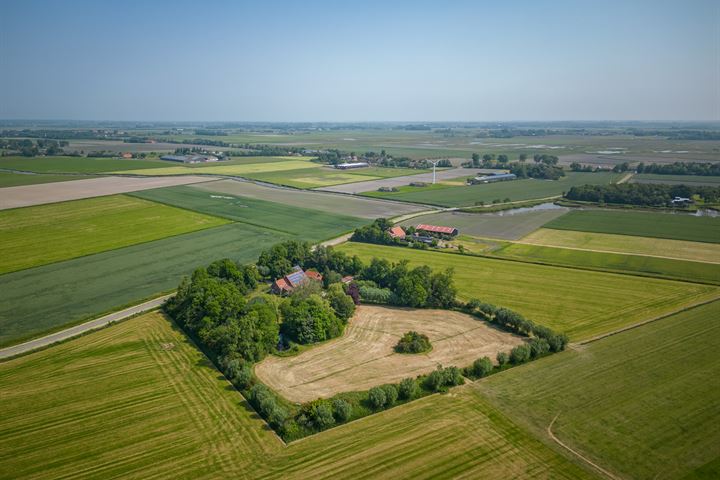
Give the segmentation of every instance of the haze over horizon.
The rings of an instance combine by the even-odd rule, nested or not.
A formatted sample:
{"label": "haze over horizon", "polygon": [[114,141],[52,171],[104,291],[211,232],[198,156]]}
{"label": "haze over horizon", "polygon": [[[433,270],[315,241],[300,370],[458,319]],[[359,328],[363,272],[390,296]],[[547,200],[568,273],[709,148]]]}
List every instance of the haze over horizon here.
{"label": "haze over horizon", "polygon": [[121,5],[87,1],[49,2],[11,0],[3,3],[4,23],[0,38],[0,119],[34,119],[165,121],[328,121],[482,121],[637,120],[720,121],[720,3],[711,0],[619,2],[559,1],[547,2],[513,1],[499,5],[488,2],[396,2],[391,6],[376,1],[347,6],[325,1],[301,2],[125,2]]}

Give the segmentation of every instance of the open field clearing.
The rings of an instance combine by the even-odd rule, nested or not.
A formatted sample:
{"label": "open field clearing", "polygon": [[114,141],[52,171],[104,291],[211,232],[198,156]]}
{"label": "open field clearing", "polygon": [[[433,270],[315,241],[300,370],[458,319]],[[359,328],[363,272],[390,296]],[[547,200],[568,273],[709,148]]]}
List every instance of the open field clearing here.
{"label": "open field clearing", "polygon": [[350,231],[368,222],[366,219],[335,214],[267,201],[241,197],[230,196],[220,193],[182,186],[145,191],[133,194],[141,198],[179,207],[287,233],[305,238],[324,239]]}
{"label": "open field clearing", "polygon": [[244,177],[259,181],[298,188],[305,189],[370,180],[373,180],[381,177],[340,170],[331,168],[316,167],[314,168],[305,168],[292,170],[269,172],[262,172],[243,175]]}
{"label": "open field clearing", "polygon": [[37,174],[28,174],[12,173],[0,171],[0,188],[19,186],[60,182],[86,178],[81,175],[69,175]]}
{"label": "open field clearing", "polygon": [[478,185],[441,188],[425,190],[419,187],[414,192],[389,192],[367,191],[363,195],[379,198],[383,198],[450,207],[473,206],[482,202],[487,204],[497,200],[504,201],[507,197],[512,201],[526,200],[558,196],[567,191],[573,186],[588,184],[608,184],[620,179],[623,175],[611,173],[586,173],[570,172],[560,180],[554,181],[548,180],[526,179]]}
{"label": "open field clearing", "polygon": [[176,289],[182,275],[189,275],[198,266],[223,258],[246,262],[255,261],[261,250],[269,245],[294,237],[287,234],[238,223],[226,225],[78,258],[6,274],[0,276],[3,300],[0,304],[0,345],[15,343],[89,318]]}
{"label": "open field clearing", "polygon": [[525,432],[471,388],[458,388],[448,395],[434,395],[310,437],[285,447],[199,352],[163,317],[155,312],[43,351],[0,364],[0,459],[2,477],[65,478],[216,478],[222,476],[259,479],[348,478],[354,479],[479,478],[483,477],[580,479],[595,477]]}
{"label": "open field clearing", "polygon": [[[465,367],[484,355],[494,359],[498,352],[507,351],[523,342],[522,338],[497,329],[466,314],[445,310],[425,310],[364,305],[359,307],[341,338],[329,341],[291,357],[270,356],[255,366],[255,372],[261,381],[292,402],[306,402],[321,397],[327,398],[341,392],[363,390],[387,383],[396,383],[405,378],[430,373],[439,365]],[[422,354],[399,354],[394,352],[394,346],[407,331],[416,331],[429,337],[433,347],[430,352]]]}
{"label": "open field clearing", "polygon": [[221,180],[193,185],[197,189],[221,194],[236,195],[244,197],[292,205],[301,205],[306,208],[332,213],[357,217],[374,219],[380,217],[394,217],[422,210],[427,208],[400,202],[392,202],[352,196],[317,192],[312,192],[261,185],[251,182],[232,180]]}
{"label": "open field clearing", "polygon": [[226,470],[232,471],[261,455],[279,451],[282,444],[267,428],[262,420],[251,414],[240,397],[183,334],[157,313],[151,313],[52,348],[0,364],[0,405],[4,412],[0,421],[0,478],[151,478],[157,476],[183,478],[211,478]]}
{"label": "open field clearing", "polygon": [[456,212],[443,212],[435,214],[424,215],[415,219],[410,219],[400,223],[404,226],[414,226],[420,223],[451,226],[459,229],[462,235],[511,240],[519,239],[544,225],[546,223],[565,214],[569,210],[565,208],[537,208],[531,209],[516,209],[484,214]]}
{"label": "open field clearing", "polygon": [[233,164],[225,165],[219,162],[215,162],[194,166],[185,166],[171,162],[167,162],[163,161],[163,165],[173,165],[157,168],[138,170],[127,170],[112,173],[118,173],[144,175],[173,175],[196,174],[240,175],[263,172],[269,172],[307,168],[313,164],[309,163],[301,158],[295,157],[287,157],[292,158],[285,161],[273,162],[265,162],[242,164]]}
{"label": "open field clearing", "polygon": [[575,267],[643,274],[666,277],[686,281],[720,284],[720,264],[710,264],[706,263],[645,256],[599,252],[515,243],[492,252],[493,255],[508,258],[554,264]]}
{"label": "open field clearing", "polygon": [[[407,185],[411,182],[419,182],[432,183],[433,175],[431,171],[423,170],[419,170],[415,171],[406,169],[405,175],[396,177],[357,183],[349,185],[342,185],[326,188],[322,190],[344,193],[349,193],[353,194],[371,191],[375,191],[382,187],[399,187]],[[463,168],[454,168],[436,171],[436,181],[438,181],[475,176],[482,169]]]}
{"label": "open field clearing", "polygon": [[475,298],[516,310],[531,320],[569,335],[572,341],[579,341],[673,311],[685,305],[720,297],[720,289],[713,286],[684,283],[666,280],[556,267],[454,254],[414,250],[409,248],[389,247],[349,242],[336,248],[366,260],[376,257],[383,257],[393,261],[408,259],[412,265],[427,265],[434,269],[454,268],[456,284],[460,297],[466,299]]}
{"label": "open field clearing", "polygon": [[221,225],[229,222],[223,219],[122,195],[117,195],[46,205],[0,211],[0,242],[3,252],[0,262],[0,274],[132,245]]}
{"label": "open field clearing", "polygon": [[705,176],[683,175],[671,175],[649,174],[637,174],[632,177],[631,183],[638,183],[663,184],[675,184],[698,185],[716,186],[720,185],[720,176]]}
{"label": "open field clearing", "polygon": [[720,263],[720,244],[663,239],[633,236],[560,230],[546,228],[542,228],[521,239],[520,243],[552,247],[571,248],[601,252],[622,253],[652,256],[711,263]]}
{"label": "open field clearing", "polygon": [[557,415],[552,431],[560,440],[621,478],[659,478],[670,479],[691,478],[705,466],[705,476],[696,478],[717,478],[720,473],[720,390],[718,386],[720,363],[717,346],[720,342],[720,302],[714,302],[508,371],[477,383],[473,387],[516,421],[526,426],[551,443],[545,430]]}
{"label": "open field clearing", "polygon": [[141,170],[162,167],[166,162],[158,160],[124,159],[114,158],[101,158],[62,156],[36,157],[6,156],[8,157],[0,157],[0,168],[41,173],[101,173],[111,171],[119,171],[123,173],[132,170]]}
{"label": "open field clearing", "polygon": [[89,198],[163,187],[204,182],[212,179],[212,177],[184,176],[182,177],[155,177],[143,178],[121,177],[107,177],[67,181],[57,183],[11,187],[0,189],[0,210]]}
{"label": "open field clearing", "polygon": [[660,238],[701,242],[720,243],[720,218],[716,217],[650,212],[638,212],[611,210],[573,210],[567,214],[546,224],[545,228],[601,233]]}

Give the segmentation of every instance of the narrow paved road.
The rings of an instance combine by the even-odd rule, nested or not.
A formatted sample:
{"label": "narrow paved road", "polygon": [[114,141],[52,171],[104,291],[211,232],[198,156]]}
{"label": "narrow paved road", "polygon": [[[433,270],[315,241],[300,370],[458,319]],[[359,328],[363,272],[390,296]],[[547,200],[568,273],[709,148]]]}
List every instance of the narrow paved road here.
{"label": "narrow paved road", "polygon": [[112,313],[88,322],[39,338],[17,345],[0,349],[0,359],[11,357],[21,354],[59,342],[105,326],[109,324],[158,307],[169,297],[174,294],[168,294],[128,308],[117,312]]}

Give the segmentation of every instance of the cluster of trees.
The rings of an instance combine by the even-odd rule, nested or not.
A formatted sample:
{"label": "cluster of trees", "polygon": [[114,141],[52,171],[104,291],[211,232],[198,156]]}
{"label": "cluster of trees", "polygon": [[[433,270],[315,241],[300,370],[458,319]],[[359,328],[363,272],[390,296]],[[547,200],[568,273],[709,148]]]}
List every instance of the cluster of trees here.
{"label": "cluster of trees", "polygon": [[683,185],[625,183],[621,184],[573,186],[565,195],[565,199],[598,203],[621,204],[644,206],[667,206],[672,205],[672,200],[676,197],[691,198],[695,196],[707,203],[716,203],[720,201],[720,187]]}
{"label": "cluster of trees", "polygon": [[[604,171],[604,169],[590,165],[584,165],[577,162],[570,163],[570,170],[574,172],[597,172]],[[618,164],[613,167],[612,171],[616,173],[626,172],[626,171],[630,170],[630,164],[627,162],[623,162],[625,163]]]}
{"label": "cluster of trees", "polygon": [[517,162],[510,162],[508,155],[502,154],[497,155],[493,154],[485,154],[481,157],[478,153],[473,153],[470,161],[462,164],[466,167],[497,169],[507,169],[519,178],[534,178],[556,180],[565,175],[563,168],[557,165],[559,160],[557,156],[545,154],[535,154],[533,157],[533,164],[526,164],[527,154],[520,154]]}
{"label": "cluster of trees", "polygon": [[393,222],[384,218],[378,218],[368,225],[363,226],[356,229],[351,237],[351,241],[387,245],[397,244],[396,239],[390,236],[387,230],[393,226]]}
{"label": "cluster of trees", "polygon": [[688,129],[663,129],[659,130],[655,129],[645,129],[634,128],[628,129],[627,133],[636,136],[658,136],[663,137],[669,140],[720,140],[720,131],[714,130]]}
{"label": "cluster of trees", "polygon": [[[324,341],[341,335],[348,320],[353,314],[355,307],[353,300],[345,293],[340,285],[328,293],[325,299],[320,292],[320,285],[315,282],[311,281],[295,289],[290,296],[281,303],[280,308],[282,319],[281,331],[286,341],[290,340],[300,344],[308,344]],[[338,312],[333,308],[333,304],[340,307]]]}
{"label": "cluster of trees", "polygon": [[552,180],[557,180],[565,175],[564,169],[561,167],[553,164],[543,163],[527,164],[519,162],[516,162],[509,165],[509,171],[514,174],[519,178],[532,178]]}
{"label": "cluster of trees", "polygon": [[688,175],[711,176],[720,176],[720,162],[716,163],[692,162],[676,162],[671,164],[648,164],[640,163],[636,169],[637,173],[643,173],[667,175]]}
{"label": "cluster of trees", "polygon": [[415,331],[409,331],[403,335],[396,345],[394,350],[398,353],[404,353],[411,354],[424,353],[429,351],[433,348],[427,335],[421,334]]}
{"label": "cluster of trees", "polygon": [[545,353],[563,351],[567,345],[569,340],[566,335],[555,332],[549,328],[535,323],[525,318],[520,314],[512,310],[481,301],[477,299],[473,299],[466,303],[463,308],[466,312],[484,319],[495,324],[508,331],[521,335],[535,337],[530,341],[536,340],[539,344],[543,345],[543,350],[547,346]]}
{"label": "cluster of trees", "polygon": [[27,157],[32,157],[40,155],[45,155],[49,156],[58,155],[64,155],[63,147],[68,147],[69,142],[65,140],[39,139],[34,141],[31,139],[4,139],[0,138],[0,149],[4,150]]}

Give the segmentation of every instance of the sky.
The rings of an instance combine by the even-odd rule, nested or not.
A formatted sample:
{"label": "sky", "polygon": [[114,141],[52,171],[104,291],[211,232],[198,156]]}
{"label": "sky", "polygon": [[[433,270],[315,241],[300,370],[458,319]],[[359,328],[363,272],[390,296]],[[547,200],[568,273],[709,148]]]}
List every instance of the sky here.
{"label": "sky", "polygon": [[0,119],[136,120],[141,121],[461,121],[570,120],[720,120],[720,1],[714,0],[436,1],[150,1],[3,0],[0,10]]}

